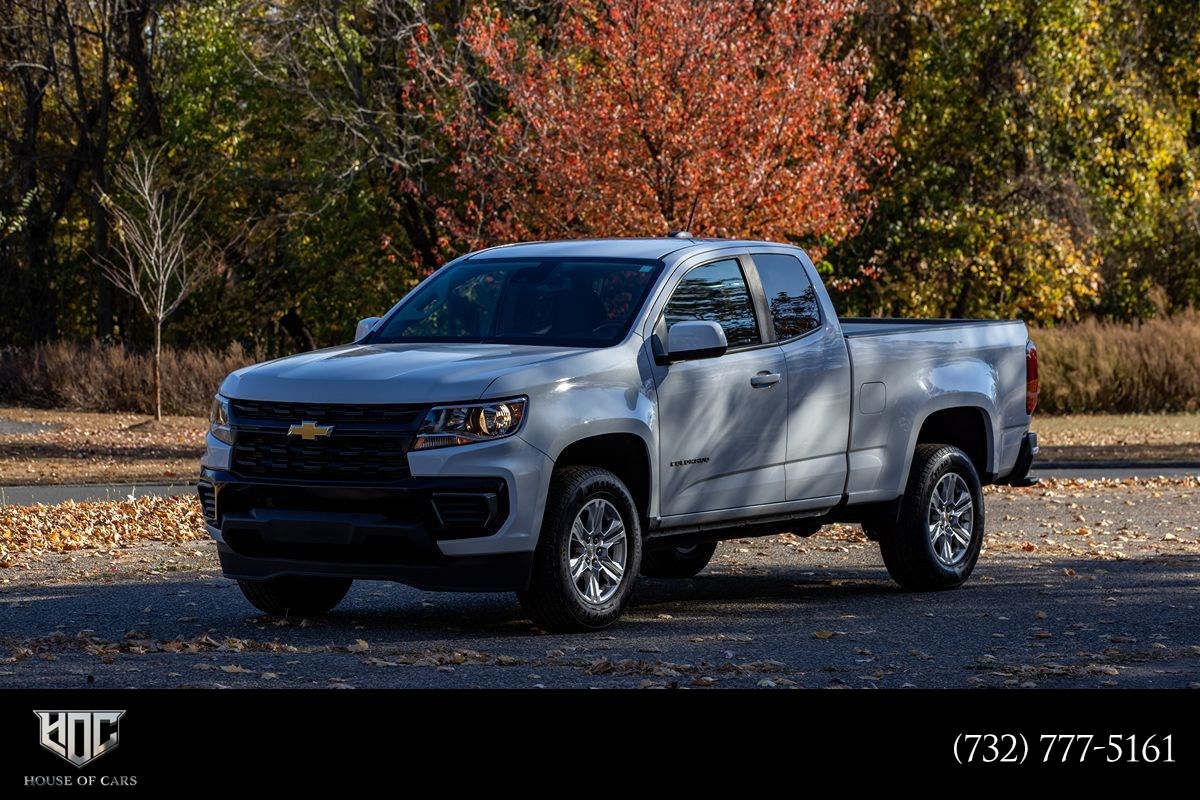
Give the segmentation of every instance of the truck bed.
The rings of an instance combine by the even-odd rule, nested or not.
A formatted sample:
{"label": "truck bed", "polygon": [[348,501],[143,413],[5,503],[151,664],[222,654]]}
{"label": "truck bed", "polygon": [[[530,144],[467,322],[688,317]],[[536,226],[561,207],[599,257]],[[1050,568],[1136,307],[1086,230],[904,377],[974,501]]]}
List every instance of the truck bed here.
{"label": "truck bed", "polygon": [[988,424],[987,449],[990,455],[980,472],[1002,475],[1013,469],[1029,421],[1025,406],[1026,332],[1024,322],[1009,320],[901,319],[840,319],[852,366],[852,405],[847,492],[852,503],[882,501],[903,491],[908,466],[907,457],[914,451],[917,436],[927,416],[943,409],[966,408],[983,415]]}
{"label": "truck bed", "polygon": [[845,317],[839,319],[843,334],[847,338],[893,334],[945,329],[965,326],[998,325],[1012,324],[1012,320],[972,319],[931,318],[924,319],[916,318],[877,318]]}

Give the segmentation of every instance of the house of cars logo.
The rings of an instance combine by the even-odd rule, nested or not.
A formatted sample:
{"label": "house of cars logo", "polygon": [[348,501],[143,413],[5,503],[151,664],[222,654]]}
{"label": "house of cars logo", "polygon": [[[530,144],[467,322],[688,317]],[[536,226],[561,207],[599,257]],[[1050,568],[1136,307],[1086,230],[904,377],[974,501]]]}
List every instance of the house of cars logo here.
{"label": "house of cars logo", "polygon": [[41,745],[78,768],[116,748],[119,742],[119,720],[125,711],[34,711],[40,721],[40,740]]}

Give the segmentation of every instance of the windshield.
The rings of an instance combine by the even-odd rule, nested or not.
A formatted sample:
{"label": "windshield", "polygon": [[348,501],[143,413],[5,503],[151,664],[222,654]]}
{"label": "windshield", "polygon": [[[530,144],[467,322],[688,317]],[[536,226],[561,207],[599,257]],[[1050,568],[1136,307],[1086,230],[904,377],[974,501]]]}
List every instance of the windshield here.
{"label": "windshield", "polygon": [[595,347],[614,345],[622,339],[660,271],[661,262],[582,259],[489,259],[463,262],[441,270],[405,298],[400,306],[367,340],[372,343],[429,342],[494,343]]}

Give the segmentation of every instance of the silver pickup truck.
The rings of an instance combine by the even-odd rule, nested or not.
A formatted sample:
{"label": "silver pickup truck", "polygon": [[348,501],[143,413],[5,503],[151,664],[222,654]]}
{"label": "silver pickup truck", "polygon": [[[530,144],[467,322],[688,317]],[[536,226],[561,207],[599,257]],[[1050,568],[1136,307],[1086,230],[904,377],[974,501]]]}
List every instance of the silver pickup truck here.
{"label": "silver pickup truck", "polygon": [[230,374],[214,400],[199,491],[209,532],[217,541],[222,568],[256,607],[271,614],[319,614],[334,608],[355,579],[392,580],[431,590],[515,591],[528,616],[548,630],[599,629],[618,620],[637,576],[688,578],[705,568],[719,540],[790,532],[808,536],[830,521],[856,522],[879,544],[890,575],[909,590],[949,589],[964,583],[977,561],[984,534],[984,483],[1025,483],[1038,443],[1029,427],[1037,396],[1037,353],[1020,321],[840,319],[807,254],[795,247],[763,242],[699,239],[676,233],[666,238],[549,242],[498,247],[462,256],[429,276],[384,316],[361,321],[354,343],[251,366]]}

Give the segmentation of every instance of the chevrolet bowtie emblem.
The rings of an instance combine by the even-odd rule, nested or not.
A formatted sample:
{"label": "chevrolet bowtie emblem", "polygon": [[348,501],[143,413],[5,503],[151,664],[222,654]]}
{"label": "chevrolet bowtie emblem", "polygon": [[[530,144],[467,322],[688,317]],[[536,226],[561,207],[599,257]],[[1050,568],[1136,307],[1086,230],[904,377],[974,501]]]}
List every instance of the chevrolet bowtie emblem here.
{"label": "chevrolet bowtie emblem", "polygon": [[294,424],[289,427],[288,432],[288,436],[299,436],[306,440],[311,440],[328,436],[333,432],[333,426],[325,426],[319,425],[314,421],[304,421],[300,424]]}

